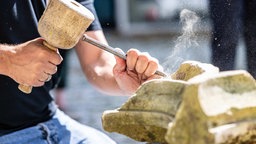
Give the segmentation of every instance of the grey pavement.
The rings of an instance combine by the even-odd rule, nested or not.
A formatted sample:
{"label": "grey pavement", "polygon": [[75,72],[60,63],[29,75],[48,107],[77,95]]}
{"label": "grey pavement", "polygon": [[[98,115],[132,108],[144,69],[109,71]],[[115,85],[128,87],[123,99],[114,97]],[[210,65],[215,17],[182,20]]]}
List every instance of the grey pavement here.
{"label": "grey pavement", "polygon": [[[129,97],[119,96],[108,96],[103,94],[99,92],[95,89],[87,82],[85,77],[81,69],[76,55],[73,49],[68,58],[69,62],[67,84],[65,91],[65,95],[66,109],[67,114],[84,124],[95,128],[101,131],[109,136],[113,139],[118,143],[123,144],[141,144],[144,142],[138,142],[131,139],[123,135],[115,133],[109,133],[103,130],[101,123],[101,117],[102,113],[106,110],[112,110],[117,108],[121,106]],[[169,66],[176,63],[175,61],[178,59],[182,61],[187,60],[195,60],[208,63],[210,62],[209,39],[208,35],[200,35],[197,40],[197,44],[192,45],[188,48],[180,50],[180,54],[189,54],[183,57],[180,55],[176,57],[174,54],[173,50],[177,44],[177,40],[178,36],[168,35],[141,36],[127,37],[123,37],[117,34],[113,31],[105,31],[106,38],[111,46],[122,48],[125,52],[130,48],[136,48],[142,51],[148,52],[151,55],[159,59],[160,64],[165,64],[168,60]],[[239,68],[244,68],[243,48],[240,45],[237,66]]]}

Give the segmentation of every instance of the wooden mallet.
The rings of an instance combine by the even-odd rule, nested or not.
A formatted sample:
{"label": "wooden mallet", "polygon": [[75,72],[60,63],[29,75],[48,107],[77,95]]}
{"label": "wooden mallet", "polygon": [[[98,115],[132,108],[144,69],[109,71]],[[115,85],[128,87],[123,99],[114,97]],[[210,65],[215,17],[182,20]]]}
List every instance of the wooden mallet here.
{"label": "wooden mallet", "polygon": [[[74,47],[87,29],[94,19],[94,15],[86,8],[80,4],[75,1],[71,0],[50,0],[42,16],[39,21],[38,26],[38,31],[41,36],[45,39],[44,44],[46,46],[50,49],[54,51],[56,51],[58,47],[59,48],[64,49],[69,49]],[[20,84],[18,88],[23,92],[29,94],[32,90],[32,86],[31,86],[24,84]]]}

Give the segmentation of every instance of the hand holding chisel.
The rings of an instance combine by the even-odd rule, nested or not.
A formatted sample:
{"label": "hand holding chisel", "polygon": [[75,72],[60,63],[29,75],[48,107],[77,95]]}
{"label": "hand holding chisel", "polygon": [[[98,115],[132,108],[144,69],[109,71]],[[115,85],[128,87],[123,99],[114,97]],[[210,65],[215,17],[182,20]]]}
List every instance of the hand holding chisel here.
{"label": "hand holding chisel", "polygon": [[[112,47],[99,42],[99,41],[96,40],[90,37],[85,34],[84,33],[82,40],[87,42],[95,46],[111,53],[125,60],[126,60],[126,56],[122,53],[118,51],[117,51]],[[165,77],[168,75],[163,72],[158,70],[155,73],[155,74]]]}

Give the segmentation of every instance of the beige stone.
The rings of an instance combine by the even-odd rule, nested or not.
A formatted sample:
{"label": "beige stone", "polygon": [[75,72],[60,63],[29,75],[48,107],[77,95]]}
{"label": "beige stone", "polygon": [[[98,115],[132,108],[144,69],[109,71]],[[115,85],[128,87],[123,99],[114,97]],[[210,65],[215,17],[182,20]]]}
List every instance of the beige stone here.
{"label": "beige stone", "polygon": [[175,120],[170,124],[166,135],[166,139],[169,144],[209,144],[220,143],[231,138],[231,136],[225,138],[221,138],[217,137],[217,133],[222,131],[219,128],[218,131],[212,132],[211,133],[211,129],[228,124],[247,120],[256,119],[256,85],[255,81],[249,73],[245,71],[229,71],[227,72],[222,72],[217,75],[211,77],[199,78],[193,79],[189,81],[189,84],[184,91],[182,97],[183,97],[181,105],[175,116]]}
{"label": "beige stone", "polygon": [[157,79],[144,83],[119,109],[105,111],[102,116],[102,122],[104,130],[111,132],[116,132],[125,135],[138,141],[157,142],[172,144],[222,144],[230,142],[233,144],[233,140],[241,139],[245,139],[249,136],[256,136],[256,85],[255,80],[247,71],[235,71],[219,72],[219,69],[211,65],[193,61],[187,61],[182,64],[176,72],[171,75],[172,79]]}
{"label": "beige stone", "polygon": [[219,72],[219,68],[212,65],[211,64],[203,63],[196,61],[184,61],[180,66],[177,71],[172,74],[171,73],[171,78],[173,79],[187,81],[192,78],[197,77],[195,76],[209,75],[213,75],[218,73]]}
{"label": "beige stone", "polygon": [[102,118],[103,127],[106,131],[113,132],[117,132],[124,135],[128,136],[138,141],[157,142],[165,142],[165,136],[167,129],[168,125],[174,118],[176,112],[181,101],[181,97],[180,96],[186,84],[185,82],[181,81],[166,79],[159,79],[150,81],[142,85],[134,95],[125,103],[118,109],[104,112]]}
{"label": "beige stone", "polygon": [[[138,141],[157,142],[165,142],[165,135],[168,127],[168,123],[172,122],[174,118],[182,99],[181,95],[183,91],[187,84],[185,81],[196,76],[196,75],[209,73],[210,74],[217,73],[219,72],[218,68],[211,65],[194,61],[188,61],[183,63],[177,71],[172,77],[179,80],[174,80],[170,78],[166,79],[159,79],[150,81],[143,84],[132,97],[118,109],[104,112],[102,118],[103,127],[106,131],[113,132],[117,132],[124,135],[128,136]],[[179,75],[185,76],[181,78]],[[195,72],[192,74],[190,73]]]}

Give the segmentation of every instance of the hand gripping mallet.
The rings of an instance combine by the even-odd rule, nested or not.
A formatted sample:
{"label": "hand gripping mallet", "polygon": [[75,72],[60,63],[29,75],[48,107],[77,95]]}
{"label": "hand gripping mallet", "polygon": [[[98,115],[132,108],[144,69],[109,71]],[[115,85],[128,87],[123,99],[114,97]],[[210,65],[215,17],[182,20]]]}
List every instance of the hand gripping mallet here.
{"label": "hand gripping mallet", "polygon": [[[56,52],[57,48],[65,49],[69,49],[74,47],[78,42],[81,38],[84,33],[94,19],[94,15],[87,9],[80,4],[75,1],[71,0],[50,0],[42,16],[39,21],[38,26],[38,31],[41,36],[45,39],[44,44],[46,46],[50,49]],[[18,88],[23,92],[29,94],[32,90],[32,86],[29,86],[25,84],[20,84]]]}

